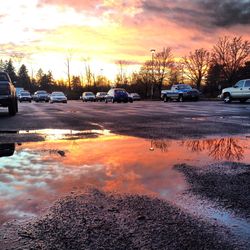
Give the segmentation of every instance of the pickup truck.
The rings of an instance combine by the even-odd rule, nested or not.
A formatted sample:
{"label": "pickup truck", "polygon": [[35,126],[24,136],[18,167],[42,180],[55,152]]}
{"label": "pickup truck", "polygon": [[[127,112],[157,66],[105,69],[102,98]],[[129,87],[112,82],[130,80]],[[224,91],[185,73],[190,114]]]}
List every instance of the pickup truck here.
{"label": "pickup truck", "polygon": [[9,76],[6,72],[0,72],[0,107],[7,107],[9,112],[9,115],[12,116],[16,115],[16,114],[18,111],[18,105],[15,87],[14,86]]}
{"label": "pickup truck", "polygon": [[185,100],[193,100],[198,101],[200,93],[197,89],[195,89],[190,86],[186,84],[175,84],[177,85],[173,85],[170,90],[162,90],[161,93],[161,97],[164,102],[167,102],[171,100],[176,100],[180,102],[182,102]]}
{"label": "pickup truck", "polygon": [[231,87],[223,89],[221,94],[220,97],[226,103],[231,103],[233,99],[234,100],[238,100],[242,103],[246,102],[249,98],[250,100],[250,79],[239,80],[233,87]]}

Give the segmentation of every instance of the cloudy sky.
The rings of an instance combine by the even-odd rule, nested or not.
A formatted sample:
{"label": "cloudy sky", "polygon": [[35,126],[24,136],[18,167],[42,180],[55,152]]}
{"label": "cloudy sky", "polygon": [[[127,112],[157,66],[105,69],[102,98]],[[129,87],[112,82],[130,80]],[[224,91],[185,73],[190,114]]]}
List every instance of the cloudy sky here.
{"label": "cloudy sky", "polygon": [[220,36],[229,35],[242,36],[246,39],[250,39],[250,0],[113,0],[7,0],[0,0],[1,5],[0,14],[0,28],[1,32],[0,41],[1,49],[0,54],[2,59],[13,55],[17,65],[23,62],[35,71],[40,67],[46,70],[51,70],[57,78],[66,76],[65,58],[70,55],[72,59],[72,74],[83,74],[84,60],[88,58],[94,71],[98,74],[102,73],[111,78],[118,71],[115,61],[120,60],[126,60],[130,62],[133,69],[150,57],[150,49],[154,48],[158,52],[164,47],[172,47],[175,57],[182,56],[194,49],[204,47],[210,49]]}

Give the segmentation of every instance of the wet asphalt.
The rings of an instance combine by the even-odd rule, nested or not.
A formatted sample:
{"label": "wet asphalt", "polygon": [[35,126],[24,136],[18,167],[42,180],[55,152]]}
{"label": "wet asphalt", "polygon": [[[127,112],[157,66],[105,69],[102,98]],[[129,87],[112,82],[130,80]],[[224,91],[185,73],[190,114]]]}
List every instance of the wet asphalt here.
{"label": "wet asphalt", "polygon": [[[164,149],[169,139],[181,139],[189,146],[197,146],[197,140],[190,144],[189,139],[208,137],[215,138],[215,143],[208,139],[206,146],[219,152],[224,156],[229,151],[224,149],[229,147],[236,157],[226,159],[224,163],[219,157],[214,160],[216,164],[208,165],[204,162],[202,167],[198,169],[194,166],[186,165],[186,158],[181,159],[183,164],[175,166],[176,171],[181,172],[190,186],[180,197],[178,201],[171,202],[138,195],[115,197],[107,193],[100,193],[96,191],[85,194],[77,194],[71,193],[68,197],[60,199],[47,210],[44,215],[36,217],[30,221],[10,221],[0,226],[0,245],[5,249],[182,249],[249,249],[250,242],[249,237],[249,168],[248,159],[241,165],[232,162],[240,160],[239,153],[249,150],[248,143],[240,147],[236,142],[238,137],[249,138],[250,128],[250,103],[241,104],[236,102],[231,104],[225,104],[219,101],[186,102],[182,103],[175,102],[165,103],[157,101],[144,101],[125,104],[85,103],[78,101],[69,101],[68,104],[30,103],[23,103],[19,105],[19,113],[14,117],[9,117],[4,109],[0,109],[0,142],[17,142],[22,137],[21,141],[43,140],[42,136],[22,133],[18,134],[5,132],[24,131],[46,129],[66,129],[84,131],[110,129],[111,133],[146,138],[156,148]],[[229,139],[216,140],[220,137]],[[233,143],[228,146],[228,140]],[[197,156],[201,151],[199,146]],[[235,136],[234,141],[230,136]],[[8,164],[8,169],[13,170]],[[226,144],[220,142],[224,140]]]}
{"label": "wet asphalt", "polygon": [[250,132],[250,103],[241,104],[237,102],[230,104],[225,104],[220,101],[210,101],[188,102],[181,103],[175,102],[166,103],[158,101],[143,101],[125,104],[99,103],[84,103],[80,101],[70,101],[66,104],[34,103],[25,103],[19,104],[19,113],[14,117],[9,117],[5,109],[0,108],[0,131],[12,131],[53,128],[54,129],[73,129],[80,130],[103,129],[108,129],[115,133],[146,138],[172,138],[176,139],[188,137],[192,138],[203,137],[214,135],[224,135],[247,134]]}

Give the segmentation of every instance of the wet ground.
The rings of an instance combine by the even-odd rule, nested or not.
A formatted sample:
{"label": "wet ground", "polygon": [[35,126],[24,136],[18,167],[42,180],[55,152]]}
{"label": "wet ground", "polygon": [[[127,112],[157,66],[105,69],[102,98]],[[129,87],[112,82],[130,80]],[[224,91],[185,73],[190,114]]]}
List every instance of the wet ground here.
{"label": "wet ground", "polygon": [[16,117],[8,117],[5,109],[0,109],[0,131],[7,130],[17,131],[20,130],[59,129],[89,130],[94,129],[108,129],[117,134],[130,135],[146,138],[166,138],[199,137],[214,135],[222,135],[243,134],[250,133],[250,103],[241,104],[236,102],[228,105],[221,102],[207,102],[203,101],[197,102],[186,102],[182,103],[174,102],[167,103],[156,101],[157,102],[143,101],[126,104],[85,103],[78,101],[69,101],[68,104],[30,103],[23,103],[18,106],[20,111]]}
{"label": "wet ground", "polygon": [[[121,249],[250,249],[250,231],[249,190],[250,159],[249,114],[249,106],[237,104],[229,105],[214,103],[214,111],[211,102],[200,102],[200,108],[194,103],[150,103],[145,102],[123,105],[109,105],[111,109],[110,114],[104,104],[90,104],[89,108],[85,104],[73,102],[69,105],[25,104],[21,106],[19,116],[12,118],[6,117],[3,112],[0,116],[0,187],[0,245],[5,249],[20,249],[24,246],[28,249],[77,249],[73,246],[81,246],[81,249],[90,249],[115,248],[118,244]],[[37,117],[29,113],[37,109]],[[67,113],[72,107],[76,112]],[[64,129],[51,129],[58,126]],[[81,236],[84,229],[85,237]]]}

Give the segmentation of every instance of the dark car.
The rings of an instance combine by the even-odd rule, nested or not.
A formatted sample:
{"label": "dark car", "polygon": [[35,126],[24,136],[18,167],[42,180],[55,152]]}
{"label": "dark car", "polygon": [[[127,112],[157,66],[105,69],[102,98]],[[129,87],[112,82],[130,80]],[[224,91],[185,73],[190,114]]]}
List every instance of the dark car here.
{"label": "dark car", "polygon": [[49,102],[50,98],[49,99],[49,94],[45,91],[42,90],[35,92],[33,96],[33,100],[36,102],[40,102],[42,101]]}
{"label": "dark car", "polygon": [[119,102],[117,103],[124,102],[124,103],[131,102],[132,104],[133,100],[128,94],[125,89],[119,88],[112,88],[114,89],[110,89],[105,98],[105,102],[107,102],[105,103],[112,102],[112,103]]}
{"label": "dark car", "polygon": [[19,95],[18,94],[18,99],[20,103],[25,101],[30,102],[32,101],[32,98],[30,92],[26,91],[21,91]]}
{"label": "dark car", "polygon": [[10,143],[6,144],[0,144],[0,157],[8,157],[13,155],[15,151],[15,144],[13,143]]}
{"label": "dark car", "polygon": [[0,107],[7,107],[9,112],[9,115],[14,116],[18,111],[18,105],[16,93],[16,90],[9,76],[6,72],[0,72]]}
{"label": "dark car", "polygon": [[97,92],[96,97],[96,101],[101,101],[99,102],[104,101],[105,101],[105,98],[107,94],[107,92]]}

